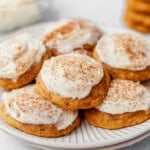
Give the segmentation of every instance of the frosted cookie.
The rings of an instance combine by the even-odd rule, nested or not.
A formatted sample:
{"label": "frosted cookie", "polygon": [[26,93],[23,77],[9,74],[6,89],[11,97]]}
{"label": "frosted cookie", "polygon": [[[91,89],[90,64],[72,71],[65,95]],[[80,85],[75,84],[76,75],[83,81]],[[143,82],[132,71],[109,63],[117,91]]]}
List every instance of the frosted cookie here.
{"label": "frosted cookie", "polygon": [[116,79],[112,81],[106,97],[102,104],[96,107],[89,110],[85,110],[85,114],[86,118],[92,125],[103,128],[110,129],[115,129],[122,128],[134,125],[136,125],[150,119],[150,92],[147,88],[140,84],[132,81]]}
{"label": "frosted cookie", "polygon": [[37,75],[44,61],[45,60],[51,57],[50,51],[45,48],[41,41],[38,40],[33,38],[30,34],[26,33],[23,34],[19,35],[18,35],[1,43],[0,44],[0,87],[6,90],[15,89],[13,88],[18,88],[32,81]]}
{"label": "frosted cookie", "polygon": [[0,107],[0,111],[2,119],[9,125],[22,131],[29,134],[44,137],[56,137],[68,134],[75,128],[80,125],[81,120],[79,115],[77,111],[73,111],[65,110],[55,105],[49,101],[45,99],[44,99],[39,95],[36,93],[34,85],[30,85],[19,89],[12,90],[11,92],[7,92],[3,94],[2,98],[4,102]]}
{"label": "frosted cookie", "polygon": [[89,54],[90,55],[98,39],[100,38],[101,34],[100,30],[94,25],[90,22],[85,20],[73,19],[75,20],[63,20],[56,22],[50,24],[47,28],[44,35],[43,36],[43,41],[47,48],[53,52],[51,53],[55,56],[57,55],[69,53],[74,51],[78,51]]}
{"label": "frosted cookie", "polygon": [[37,79],[36,84],[36,88],[39,94],[45,98],[50,100],[57,105],[65,109],[71,110],[82,109],[86,109],[101,104],[106,95],[109,85],[109,80],[108,72],[104,71],[103,67],[101,63],[96,61],[92,58],[86,55],[75,53],[69,53],[71,54],[67,54],[54,57],[49,60],[45,61]]}
{"label": "frosted cookie", "polygon": [[103,36],[96,46],[94,52],[93,56],[97,59],[102,61],[104,65],[107,69],[111,76],[114,78],[124,79],[136,81],[140,81],[149,80],[150,78],[150,45],[149,40],[145,38],[135,34],[123,34],[115,33],[117,34],[112,34]]}

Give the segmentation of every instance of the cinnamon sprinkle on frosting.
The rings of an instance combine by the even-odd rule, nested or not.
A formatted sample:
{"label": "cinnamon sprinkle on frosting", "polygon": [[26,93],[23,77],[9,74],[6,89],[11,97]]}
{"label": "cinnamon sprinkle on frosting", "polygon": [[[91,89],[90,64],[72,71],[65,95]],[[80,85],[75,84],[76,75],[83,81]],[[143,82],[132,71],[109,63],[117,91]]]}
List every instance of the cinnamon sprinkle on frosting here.
{"label": "cinnamon sprinkle on frosting", "polygon": [[49,90],[59,94],[65,97],[80,98],[86,97],[90,92],[93,86],[99,83],[103,77],[104,71],[103,73],[103,68],[100,62],[98,62],[88,56],[76,53],[69,53],[71,54],[67,54],[55,57],[45,62],[42,69],[40,73],[41,78],[44,83]]}
{"label": "cinnamon sprinkle on frosting", "polygon": [[68,53],[73,51],[78,48],[84,48],[82,47],[86,44],[92,45],[91,46],[95,45],[98,39],[100,38],[101,34],[98,28],[90,22],[85,20],[73,19],[75,20],[62,20],[55,23],[50,24],[47,28],[43,37],[43,40],[46,45],[49,49],[53,49],[56,50],[61,53]]}
{"label": "cinnamon sprinkle on frosting", "polygon": [[136,83],[132,81],[116,79],[112,81],[107,95],[102,105],[95,107],[98,109],[104,112],[112,114],[120,114],[128,112],[133,112],[141,110],[146,110],[150,109],[150,91],[145,87],[141,84],[137,82]]}
{"label": "cinnamon sprinkle on frosting", "polygon": [[39,62],[44,54],[45,54],[46,49],[45,48],[41,41],[38,40],[33,38],[32,35],[31,35],[27,33],[23,33],[25,34],[18,35],[1,43],[0,46],[0,77],[2,78],[6,78],[13,79],[15,80],[29,69],[34,64]]}
{"label": "cinnamon sprinkle on frosting", "polygon": [[106,35],[101,38],[96,47],[96,50],[101,60],[105,63],[113,67],[122,69],[126,69],[135,71],[142,70],[146,68],[150,65],[150,44],[147,39],[135,34],[127,34],[123,33],[125,34],[116,34]]}
{"label": "cinnamon sprinkle on frosting", "polygon": [[22,123],[35,124],[35,125],[44,124],[54,125],[57,126],[58,129],[64,129],[70,125],[75,120],[78,115],[78,113],[77,111],[73,111],[65,110],[53,104],[48,100],[44,99],[39,95],[36,93],[35,89],[35,85],[31,85],[18,89],[14,90],[10,92],[5,92],[2,97],[2,98],[4,101],[7,113],[13,118]]}

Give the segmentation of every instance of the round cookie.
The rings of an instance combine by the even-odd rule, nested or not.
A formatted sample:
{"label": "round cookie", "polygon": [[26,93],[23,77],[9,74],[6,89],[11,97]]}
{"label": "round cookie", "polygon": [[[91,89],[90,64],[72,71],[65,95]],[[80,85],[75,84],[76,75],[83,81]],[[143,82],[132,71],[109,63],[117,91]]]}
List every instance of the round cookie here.
{"label": "round cookie", "polygon": [[128,7],[129,7],[133,10],[139,12],[150,13],[150,1],[148,0],[127,0],[127,3]]}
{"label": "round cookie", "polygon": [[85,112],[85,116],[89,123],[97,127],[103,128],[111,130],[113,130],[127,127],[139,124],[149,119],[150,119],[150,110],[146,111],[141,111],[130,113],[121,114],[114,115],[100,111],[95,108],[93,108]]}
{"label": "round cookie", "polygon": [[93,125],[99,127],[107,129],[117,129],[126,127],[136,125],[150,119],[150,107],[149,109],[150,103],[150,91],[145,87],[142,85],[138,83],[134,83],[133,81],[114,79],[116,80],[113,80],[110,86],[110,88],[106,97],[103,103],[100,105],[94,108],[87,110],[84,111],[85,116],[88,121]]}
{"label": "round cookie", "polygon": [[38,93],[45,98],[50,100],[55,104],[65,109],[71,110],[84,109],[90,108],[102,103],[107,93],[109,86],[110,79],[108,74],[107,71],[103,70],[103,68],[100,62],[97,62],[93,59],[88,56],[75,53],[69,53],[71,54],[67,54],[55,57],[50,60],[45,62],[41,70],[36,82],[36,88]]}
{"label": "round cookie", "polygon": [[13,38],[5,41],[0,44],[0,58],[1,56],[0,65],[0,86],[2,89],[9,90],[21,87],[29,83],[36,77],[40,70],[42,65],[45,60],[50,58],[51,57],[51,53],[48,49],[47,51],[41,41],[38,40],[33,38],[30,34],[24,33]]}
{"label": "round cookie", "polygon": [[57,55],[69,53],[75,51],[89,55],[91,55],[91,51],[92,51],[97,41],[101,36],[101,32],[100,31],[95,25],[90,22],[86,20],[75,19],[73,20],[63,20],[56,22],[50,24],[47,28],[43,36],[43,41],[47,48],[51,51],[54,56],[58,56]]}
{"label": "round cookie", "polygon": [[111,76],[112,78],[117,79],[115,78],[137,81],[145,81],[150,79],[150,61],[149,63],[150,56],[150,52],[149,54],[150,48],[148,42],[148,40],[143,38],[143,37],[132,34],[112,34],[110,35],[106,35],[103,37],[101,39],[98,43],[93,53],[93,57],[98,60],[102,61],[104,66],[107,70]]}
{"label": "round cookie", "polygon": [[12,92],[6,93],[2,97],[4,101],[5,102],[0,105],[0,115],[5,122],[11,126],[29,134],[44,137],[57,137],[68,134],[74,130],[81,122],[81,119],[77,111],[68,111],[58,107],[50,102],[44,99],[39,95],[35,92],[35,87],[34,85],[30,85],[23,88],[14,90]]}

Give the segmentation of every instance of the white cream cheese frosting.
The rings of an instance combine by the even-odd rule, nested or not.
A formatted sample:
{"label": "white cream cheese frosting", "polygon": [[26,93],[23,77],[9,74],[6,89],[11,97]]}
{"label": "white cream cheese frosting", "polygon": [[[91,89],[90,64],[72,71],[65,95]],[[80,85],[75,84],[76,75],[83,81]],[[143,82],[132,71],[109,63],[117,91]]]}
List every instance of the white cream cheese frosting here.
{"label": "white cream cheese frosting", "polygon": [[98,55],[100,60],[105,63],[113,67],[121,69],[124,69],[136,71],[143,70],[150,66],[150,42],[145,38],[137,34],[127,34],[123,33],[125,34],[115,34],[105,35],[101,38],[97,44],[96,49],[96,51]]}
{"label": "white cream cheese frosting", "polygon": [[96,61],[90,57],[82,54],[74,53],[68,53],[70,54],[66,54],[54,57],[49,60],[45,61],[43,66],[40,72],[40,78],[47,88],[50,91],[60,95],[66,98],[71,98],[76,99],[76,98],[80,99],[85,97],[89,95],[93,86],[99,83],[103,77],[104,75],[103,68],[101,64],[101,63]]}
{"label": "white cream cheese frosting", "polygon": [[26,33],[20,35],[18,35],[1,43],[0,44],[0,78],[7,78],[16,80],[16,79],[30,69],[32,65],[41,61],[42,56],[45,54],[46,50],[44,46],[41,41],[38,40],[33,38],[30,34]]}
{"label": "white cream cheese frosting", "polygon": [[19,122],[24,123],[32,124],[37,125],[43,124],[48,125],[56,125],[56,126],[59,130],[67,128],[68,126],[72,124],[75,119],[76,119],[78,115],[78,111],[73,111],[65,110],[55,105],[48,100],[43,99],[41,96],[36,93],[34,85],[30,85],[19,89],[14,90],[10,92],[5,92],[2,97],[3,101],[4,100],[6,111],[10,116]]}
{"label": "white cream cheese frosting", "polygon": [[[47,32],[45,35],[46,42],[46,46],[50,49],[55,49],[62,54],[71,52],[75,49],[77,48],[81,48],[86,44],[92,45],[92,46],[96,44],[97,40],[99,39],[101,34],[100,32],[94,25],[87,21],[83,20],[62,20],[52,24],[48,27],[47,28]],[[49,27],[49,31],[48,29]]]}
{"label": "white cream cheese frosting", "polygon": [[137,82],[136,83],[132,81],[116,79],[112,81],[107,95],[102,104],[96,107],[99,110],[106,113],[113,114],[121,114],[129,112],[134,112],[142,110],[146,110],[145,111],[150,109],[150,90],[141,84]]}

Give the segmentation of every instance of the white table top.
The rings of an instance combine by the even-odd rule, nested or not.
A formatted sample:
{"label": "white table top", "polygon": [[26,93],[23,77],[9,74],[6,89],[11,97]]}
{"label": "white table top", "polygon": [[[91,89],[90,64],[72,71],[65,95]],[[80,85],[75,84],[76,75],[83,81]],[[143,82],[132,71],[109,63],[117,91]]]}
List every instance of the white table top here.
{"label": "white table top", "polygon": [[[76,17],[81,18],[83,17],[92,20],[101,26],[117,28],[125,28],[124,24],[123,26],[121,15],[122,17],[124,7],[124,3],[123,0],[112,0],[114,1],[108,0],[62,0],[64,1],[56,0],[51,0],[49,1],[53,1],[51,7],[50,5],[50,9],[45,13],[45,17],[41,20],[43,21],[54,20],[54,19]],[[37,150],[25,144],[11,136],[1,131],[0,132],[0,149],[3,150]],[[122,148],[121,150],[150,150],[150,137],[134,145],[130,146],[126,148]],[[4,36],[0,35],[0,39]]]}

